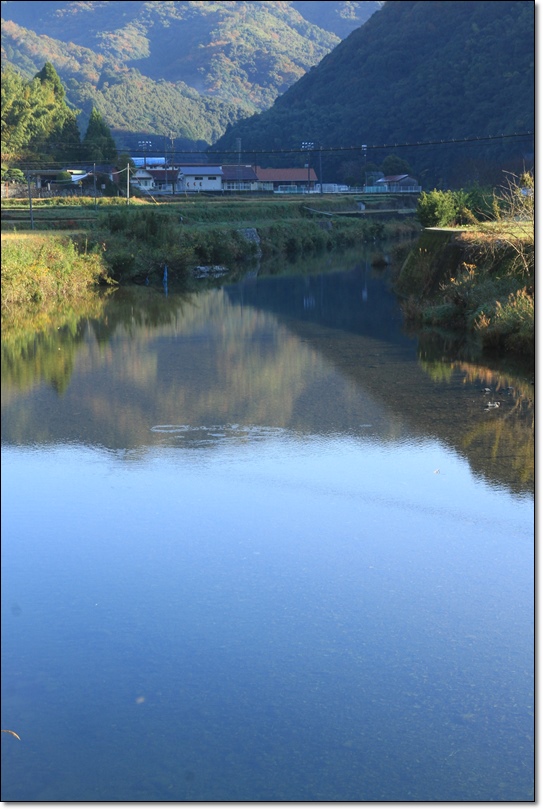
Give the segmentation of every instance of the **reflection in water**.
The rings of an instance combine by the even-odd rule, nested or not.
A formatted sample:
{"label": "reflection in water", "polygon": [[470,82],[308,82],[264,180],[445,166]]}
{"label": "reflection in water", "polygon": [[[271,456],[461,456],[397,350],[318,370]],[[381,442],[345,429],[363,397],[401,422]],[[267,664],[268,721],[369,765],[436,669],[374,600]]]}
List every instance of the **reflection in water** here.
{"label": "reflection in water", "polygon": [[[520,492],[533,489],[533,393],[527,380],[466,363],[418,359],[416,340],[405,336],[396,303],[380,276],[372,274],[367,257],[354,262],[350,271],[254,278],[203,293],[165,294],[153,288],[119,289],[115,295],[93,301],[87,312],[38,333],[5,330],[2,348],[2,391],[5,440],[13,443],[72,441],[115,447],[141,448],[168,440],[151,429],[156,425],[244,425],[287,428],[309,435],[361,434],[360,425],[372,424],[373,435],[385,441],[402,434],[444,440],[486,478]],[[484,407],[498,398],[500,411],[489,415]]]}
{"label": "reflection in water", "polygon": [[3,799],[24,801],[526,801],[533,798],[533,403],[530,384],[519,377],[451,359],[420,357],[418,342],[404,333],[401,317],[384,281],[359,254],[344,269],[314,266],[312,273],[283,272],[182,294],[162,286],[118,290],[33,331],[29,323],[4,330],[2,364],[3,513],[2,726],[15,729],[24,742],[2,740]]}

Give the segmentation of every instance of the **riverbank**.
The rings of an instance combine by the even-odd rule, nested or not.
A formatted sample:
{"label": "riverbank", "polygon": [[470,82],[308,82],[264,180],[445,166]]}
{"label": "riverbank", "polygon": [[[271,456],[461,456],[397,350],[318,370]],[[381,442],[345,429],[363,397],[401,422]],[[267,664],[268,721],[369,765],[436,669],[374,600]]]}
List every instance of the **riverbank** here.
{"label": "riverbank", "polygon": [[[189,284],[196,266],[224,265],[231,272],[256,260],[276,257],[292,259],[350,247],[387,238],[414,238],[421,229],[414,217],[383,221],[374,218],[340,216],[353,207],[353,200],[321,201],[319,209],[308,212],[301,201],[187,199],[180,203],[154,206],[149,204],[103,206],[93,214],[94,220],[89,227],[81,228],[80,217],[66,207],[56,211],[56,220],[52,217],[49,206],[34,212],[36,224],[45,230],[20,233],[10,231],[2,234],[2,306],[38,302],[56,295],[60,299],[86,288],[109,282],[120,284],[161,282],[167,265],[169,282]],[[62,233],[47,229],[60,224],[69,229]],[[92,207],[92,201],[87,201],[80,209]]]}
{"label": "riverbank", "polygon": [[[413,215],[389,219],[360,215],[352,198],[314,200],[310,209],[301,200],[187,198],[174,204],[103,205],[94,210],[92,200],[79,200],[80,206],[56,206],[54,221],[49,203],[34,211],[36,226],[45,230],[2,233],[2,312],[18,306],[54,306],[55,301],[74,300],[84,292],[106,284],[161,284],[166,266],[169,282],[189,288],[195,284],[196,268],[219,266],[233,278],[253,263],[308,258],[325,252],[340,251],[382,240],[419,240],[394,275],[393,288],[401,300],[407,324],[415,330],[462,332],[488,353],[535,355],[533,245],[522,235],[511,235],[503,225],[474,228],[428,228],[423,231]],[[78,228],[92,215],[92,224]],[[54,225],[67,230],[48,230]]]}
{"label": "riverbank", "polygon": [[535,353],[534,284],[533,242],[523,234],[501,225],[499,230],[490,226],[483,228],[429,228],[424,230],[395,277],[393,287],[402,300],[402,309],[408,324],[417,329],[464,331],[467,339],[479,342],[484,351],[533,357]]}
{"label": "riverbank", "polygon": [[90,290],[110,281],[108,271],[98,250],[89,246],[89,239],[83,234],[78,235],[26,233],[22,234],[2,234],[1,245],[1,305],[3,313],[30,306],[44,307],[74,301],[87,295]]}

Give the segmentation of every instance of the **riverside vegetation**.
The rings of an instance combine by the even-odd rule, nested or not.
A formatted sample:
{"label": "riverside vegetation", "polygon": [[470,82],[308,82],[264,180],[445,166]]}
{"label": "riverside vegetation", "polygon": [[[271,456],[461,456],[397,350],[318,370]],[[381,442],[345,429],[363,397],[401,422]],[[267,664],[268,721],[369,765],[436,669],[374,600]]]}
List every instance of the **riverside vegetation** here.
{"label": "riverside vegetation", "polygon": [[534,229],[534,178],[529,172],[518,177],[510,176],[501,190],[491,194],[478,194],[475,203],[466,192],[431,192],[420,196],[417,213],[419,220],[426,228],[409,254],[394,281],[395,290],[402,297],[402,307],[408,322],[419,328],[463,331],[470,340],[475,341],[486,351],[533,357],[535,352],[534,292],[535,276]]}
{"label": "riverside vegetation", "polygon": [[[185,285],[191,282],[191,269],[199,265],[225,264],[232,272],[259,256],[264,259],[276,256],[291,259],[328,250],[339,250],[387,237],[415,236],[420,229],[414,218],[387,222],[365,217],[340,217],[347,207],[352,211],[352,201],[342,199],[311,203],[315,210],[310,213],[299,200],[225,200],[211,198],[188,199],[178,203],[153,205],[139,201],[129,206],[111,200],[94,210],[94,201],[89,198],[77,198],[78,205],[58,207],[54,203],[33,208],[34,222],[41,232],[3,233],[2,270],[3,308],[26,303],[37,303],[71,294],[66,286],[71,281],[68,269],[72,264],[73,293],[77,295],[80,285],[161,281],[164,265],[168,267],[169,280]],[[257,231],[259,242],[246,238],[248,227]],[[319,204],[323,211],[335,210],[337,217],[319,216]],[[17,227],[16,220],[8,221],[5,226]],[[48,284],[43,283],[44,274],[50,276]]]}
{"label": "riverside vegetation", "polygon": [[[300,200],[185,198],[178,202],[153,205],[139,200],[129,206],[122,200],[102,200],[99,206],[91,198],[77,198],[62,207],[53,199],[34,206],[35,223],[42,231],[2,233],[2,315],[12,321],[21,307],[45,313],[88,294],[89,290],[129,283],[160,283],[167,264],[169,281],[187,290],[194,286],[192,269],[199,265],[227,265],[232,279],[259,258],[295,259],[393,237],[412,247],[393,282],[408,323],[417,328],[460,332],[479,343],[483,350],[534,356],[534,176],[527,174],[511,180],[500,193],[472,191],[422,193],[414,217],[387,221],[369,216],[340,216],[354,209],[350,198],[312,200],[311,210]],[[248,239],[245,231],[251,228],[260,241]]]}

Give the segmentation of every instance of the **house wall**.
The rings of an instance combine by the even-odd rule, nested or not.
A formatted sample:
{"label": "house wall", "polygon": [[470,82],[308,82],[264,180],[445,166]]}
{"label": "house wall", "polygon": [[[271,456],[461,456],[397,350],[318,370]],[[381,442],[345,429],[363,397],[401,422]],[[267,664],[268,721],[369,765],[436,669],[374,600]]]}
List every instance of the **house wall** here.
{"label": "house wall", "polygon": [[138,169],[131,177],[130,182],[139,188],[147,190],[151,190],[155,186],[154,180],[150,174],[147,171],[142,169]]}
{"label": "house wall", "polygon": [[208,175],[201,173],[203,174],[193,175],[181,174],[179,180],[178,186],[179,190],[189,192],[212,191],[220,191],[222,188],[222,180],[221,175]]}
{"label": "house wall", "polygon": [[247,181],[241,180],[242,181],[234,180],[222,180],[222,189],[226,191],[254,191],[258,190],[258,186],[256,182]]}

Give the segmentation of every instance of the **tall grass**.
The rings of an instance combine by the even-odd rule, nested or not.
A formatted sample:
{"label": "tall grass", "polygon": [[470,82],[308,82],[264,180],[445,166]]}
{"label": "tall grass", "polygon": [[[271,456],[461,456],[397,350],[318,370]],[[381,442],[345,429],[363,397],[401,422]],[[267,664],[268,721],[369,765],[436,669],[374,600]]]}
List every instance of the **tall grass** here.
{"label": "tall grass", "polygon": [[496,300],[492,307],[487,307],[482,311],[476,314],[474,318],[474,327],[480,334],[483,345],[488,349],[497,350],[504,349],[515,353],[529,355],[534,353],[535,333],[535,308],[533,295],[529,294],[526,288],[522,288],[510,293],[505,301]]}
{"label": "tall grass", "polygon": [[410,324],[460,330],[478,339],[483,349],[533,356],[535,351],[534,338],[534,277],[530,274],[526,275],[526,265],[518,261],[517,250],[497,234],[491,238],[488,234],[466,233],[460,236],[440,235],[443,241],[436,240],[434,250],[423,241],[411,252],[395,282],[396,289],[403,298],[402,309],[407,320]]}
{"label": "tall grass", "polygon": [[17,306],[47,303],[53,301],[74,299],[107,279],[107,270],[101,253],[97,249],[89,252],[84,242],[79,246],[69,237],[46,235],[2,236],[1,270],[2,286],[1,306],[3,312]]}

